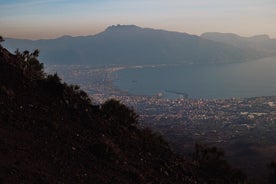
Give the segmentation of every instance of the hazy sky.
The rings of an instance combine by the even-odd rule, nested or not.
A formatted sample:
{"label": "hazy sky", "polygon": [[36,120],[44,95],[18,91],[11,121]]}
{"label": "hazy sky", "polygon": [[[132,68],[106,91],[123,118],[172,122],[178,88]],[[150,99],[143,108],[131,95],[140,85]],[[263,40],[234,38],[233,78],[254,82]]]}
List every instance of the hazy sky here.
{"label": "hazy sky", "polygon": [[142,27],[146,27],[198,34],[209,31],[237,33],[244,36],[251,36],[257,34],[268,34],[272,37],[276,38],[276,0],[0,0],[0,35],[6,37],[29,38],[35,39],[40,38],[54,38],[63,35],[92,35],[104,30],[107,26],[115,24],[134,24]]}

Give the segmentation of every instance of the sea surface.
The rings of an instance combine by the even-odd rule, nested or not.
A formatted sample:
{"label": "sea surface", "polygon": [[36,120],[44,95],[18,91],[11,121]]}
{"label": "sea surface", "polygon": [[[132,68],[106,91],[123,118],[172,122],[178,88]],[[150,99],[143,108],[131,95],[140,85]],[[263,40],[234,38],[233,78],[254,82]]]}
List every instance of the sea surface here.
{"label": "sea surface", "polygon": [[131,94],[140,95],[157,95],[163,98],[169,98],[169,99],[182,97],[211,99],[242,98],[246,97],[267,96],[272,96],[276,95],[276,57],[271,57],[258,60],[241,63],[227,64],[215,64],[197,65],[191,64],[183,65],[161,66],[146,66],[138,68],[133,68],[120,70],[115,73],[116,79],[113,84],[121,90],[126,91]]}

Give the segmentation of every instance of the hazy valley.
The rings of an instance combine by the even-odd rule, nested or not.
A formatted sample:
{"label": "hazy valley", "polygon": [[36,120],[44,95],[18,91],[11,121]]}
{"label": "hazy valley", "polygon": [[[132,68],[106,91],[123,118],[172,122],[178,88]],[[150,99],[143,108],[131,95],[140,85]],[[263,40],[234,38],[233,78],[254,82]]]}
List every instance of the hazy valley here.
{"label": "hazy valley", "polygon": [[[276,40],[264,35],[249,37],[242,37],[234,34],[214,33],[206,33],[199,36],[176,32],[137,27],[133,25],[118,25],[109,27],[104,31],[96,35],[78,37],[64,36],[56,39],[42,40],[24,40],[8,38],[2,44],[12,52],[39,49],[41,54],[38,59],[45,63],[46,72],[53,74],[57,72],[63,81],[80,86],[91,98],[91,104],[86,102],[86,96],[82,94],[78,87],[68,86],[57,79],[49,77],[34,80],[27,75],[23,67],[21,72],[23,77],[22,85],[26,91],[17,95],[17,87],[4,82],[9,74],[3,73],[3,82],[5,87],[1,89],[3,99],[11,103],[10,108],[20,105],[16,111],[3,111],[3,121],[12,119],[13,115],[20,118],[15,123],[23,122],[28,123],[33,117],[25,117],[24,113],[31,112],[55,114],[44,120],[43,131],[48,132],[54,129],[53,136],[58,135],[61,142],[66,140],[61,138],[63,134],[75,144],[66,143],[70,150],[70,156],[74,155],[74,150],[78,151],[76,159],[91,159],[82,149],[88,150],[93,156],[91,163],[98,159],[103,159],[110,176],[119,174],[112,170],[118,166],[120,170],[118,183],[130,181],[123,173],[129,171],[136,180],[143,182],[150,181],[151,176],[158,183],[159,167],[161,174],[160,180],[164,182],[195,182],[194,177],[199,177],[199,181],[205,181],[204,177],[198,173],[197,167],[178,164],[183,161],[170,160],[166,162],[160,151],[168,152],[169,158],[176,159],[174,155],[170,155],[168,150],[182,154],[188,157],[193,153],[195,142],[222,148],[226,151],[226,159],[233,165],[245,171],[252,180],[262,183],[268,176],[267,164],[275,159],[276,101],[275,71],[276,67]],[[145,153],[140,150],[139,156],[130,157],[132,153],[137,151],[135,145],[137,140],[142,147],[148,140],[143,138],[148,134],[141,133],[131,126],[117,124],[125,122],[125,117],[118,112],[110,115],[108,109],[101,109],[102,105],[109,99],[117,99],[139,115],[137,128],[149,128],[163,135],[170,144],[170,148],[164,147],[159,149],[160,144],[153,141],[159,141],[151,134],[147,137],[151,139]],[[193,172],[179,178],[172,174],[179,167],[188,168]],[[15,61],[20,54],[10,55],[1,47],[3,66],[8,59]],[[96,121],[101,125],[93,124],[88,126],[95,128],[95,132],[99,137],[91,137],[90,133],[85,130],[86,123]],[[72,163],[72,165],[81,163],[81,173],[87,169],[90,173],[102,167],[101,163],[92,169],[83,162]],[[123,146],[125,137],[121,137],[121,133],[132,137],[127,144],[134,149],[129,150]],[[26,95],[34,89],[38,90],[49,102],[39,98],[39,93],[31,92],[30,103]],[[71,123],[67,133],[62,130],[64,119]],[[141,170],[146,164],[152,172],[148,175]],[[70,136],[80,135],[75,131],[76,127],[84,135],[79,138],[75,139]],[[23,130],[28,130],[28,127],[36,127],[34,123],[24,125]],[[89,144],[85,143],[86,135],[93,146],[90,150]],[[101,172],[98,176],[92,176],[100,181],[109,182],[102,180]],[[156,157],[161,165],[156,165],[152,153]],[[20,98],[24,99],[29,106],[22,105]],[[76,181],[83,177],[89,180],[86,176],[79,174]],[[61,159],[60,155],[53,152],[54,157]],[[49,112],[51,108],[56,108],[57,112]],[[23,61],[28,61],[28,57],[23,55]],[[72,121],[81,122],[81,127]],[[80,150],[76,144],[83,144]],[[109,157],[115,160],[105,162]],[[151,152],[156,147],[159,152]],[[100,132],[101,127],[107,132]],[[50,146],[55,146],[53,139]],[[166,170],[168,162],[170,170]],[[38,99],[39,105],[34,105]],[[54,122],[47,128],[49,122]],[[139,159],[143,164],[137,164]],[[157,167],[152,170],[152,164]],[[12,83],[21,78],[17,77]],[[59,152],[65,154],[64,149]],[[59,110],[63,115],[58,115]],[[70,112],[74,113],[71,118]],[[109,126],[101,123],[106,122]]]}

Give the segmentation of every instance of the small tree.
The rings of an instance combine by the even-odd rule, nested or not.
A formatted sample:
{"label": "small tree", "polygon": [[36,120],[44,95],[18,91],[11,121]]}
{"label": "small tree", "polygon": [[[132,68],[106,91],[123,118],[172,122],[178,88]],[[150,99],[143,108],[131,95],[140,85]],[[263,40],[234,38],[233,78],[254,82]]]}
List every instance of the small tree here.
{"label": "small tree", "polygon": [[30,52],[28,50],[24,50],[26,51],[23,51],[22,55],[23,55],[24,60],[27,61],[30,59]]}
{"label": "small tree", "polygon": [[269,177],[269,183],[274,184],[276,183],[276,162],[272,161],[268,166],[270,170]]}
{"label": "small tree", "polygon": [[114,99],[111,99],[107,101],[101,106],[102,111],[112,118],[119,121],[123,122],[130,125],[137,124],[138,120],[138,116],[133,109],[130,108],[126,106],[120,102]]}
{"label": "small tree", "polygon": [[195,152],[193,153],[193,157],[194,161],[198,163],[200,173],[201,173],[207,183],[230,183],[231,180],[232,182],[233,183],[244,183],[246,180],[246,176],[241,170],[234,168],[232,168],[230,164],[227,161],[223,150],[216,147],[206,147],[205,145],[197,144],[195,146]]}
{"label": "small tree", "polygon": [[21,68],[22,68],[24,73],[30,78],[34,80],[39,79],[45,78],[44,67],[44,66],[42,62],[41,64],[37,58],[39,55],[39,50],[37,49],[32,53],[31,53],[27,50],[23,51],[23,53],[20,52],[19,49],[16,49],[15,53],[17,57],[23,60],[23,61],[21,64]]}
{"label": "small tree", "polygon": [[15,55],[17,56],[21,56],[21,53],[18,48],[15,50]]}
{"label": "small tree", "polygon": [[2,47],[1,43],[5,41],[4,40],[2,36],[0,34],[0,47]]}
{"label": "small tree", "polygon": [[0,43],[5,41],[1,35],[0,36]]}
{"label": "small tree", "polygon": [[44,82],[45,86],[45,90],[46,88],[50,94],[55,97],[61,97],[63,95],[64,91],[64,86],[61,82],[61,78],[56,74],[58,73],[56,73],[52,75],[47,75],[45,78]]}
{"label": "small tree", "polygon": [[32,57],[37,58],[39,55],[40,52],[37,48],[31,55]]}
{"label": "small tree", "polygon": [[35,58],[30,58],[27,62],[29,63],[27,63],[29,70],[30,74],[29,74],[32,79],[41,79],[45,76],[44,71],[44,67],[43,63],[41,63]]}

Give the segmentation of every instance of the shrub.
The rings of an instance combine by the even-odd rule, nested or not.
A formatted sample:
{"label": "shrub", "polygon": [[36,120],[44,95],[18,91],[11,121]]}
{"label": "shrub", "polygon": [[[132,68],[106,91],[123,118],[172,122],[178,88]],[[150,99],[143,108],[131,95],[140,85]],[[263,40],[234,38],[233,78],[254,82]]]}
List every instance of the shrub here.
{"label": "shrub", "polygon": [[114,99],[111,99],[107,101],[101,106],[102,111],[108,115],[110,117],[114,119],[119,120],[125,123],[129,123],[130,125],[137,124],[138,120],[138,116],[133,109],[131,109],[126,106],[118,101]]}
{"label": "shrub", "polygon": [[38,59],[37,58],[39,55],[39,50],[37,49],[32,53],[31,53],[27,50],[23,51],[23,53],[20,52],[19,49],[16,49],[15,54],[16,56],[19,60],[18,67],[22,70],[26,77],[32,80],[43,79],[45,76],[43,63],[40,63]]}
{"label": "shrub", "polygon": [[45,87],[52,95],[60,97],[63,95],[64,87],[62,83],[61,84],[61,80],[57,74],[56,72],[54,75],[49,75],[45,78],[44,83],[46,85]]}
{"label": "shrub", "polygon": [[1,43],[5,41],[4,40],[2,36],[0,34],[0,48],[2,48],[2,47]]}
{"label": "shrub", "polygon": [[193,153],[193,157],[194,161],[198,163],[199,171],[204,178],[207,182],[208,183],[244,183],[246,180],[246,176],[242,171],[238,169],[232,168],[225,158],[224,152],[223,150],[216,147],[207,147],[203,145],[199,144],[195,144],[195,152]]}
{"label": "shrub", "polygon": [[276,162],[272,161],[268,166],[270,170],[269,177],[269,183],[274,184],[276,183]]}

